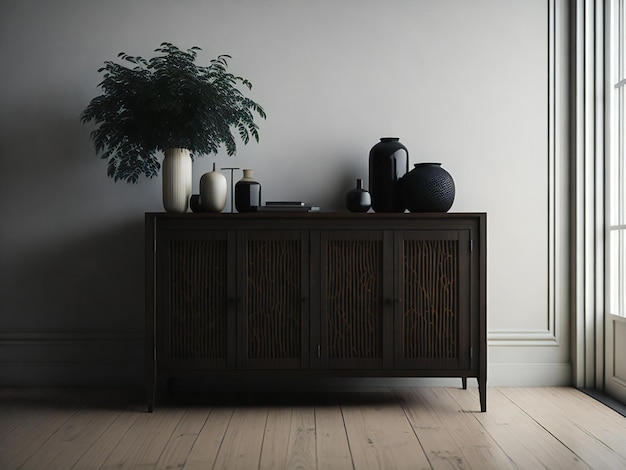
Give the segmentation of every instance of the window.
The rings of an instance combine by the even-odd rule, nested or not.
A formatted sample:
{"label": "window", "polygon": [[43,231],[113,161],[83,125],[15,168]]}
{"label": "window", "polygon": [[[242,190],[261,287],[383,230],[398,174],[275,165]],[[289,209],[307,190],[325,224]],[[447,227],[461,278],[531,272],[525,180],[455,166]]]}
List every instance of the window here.
{"label": "window", "polygon": [[614,0],[612,6],[610,30],[609,58],[610,64],[608,76],[609,110],[609,138],[607,170],[608,234],[607,256],[608,276],[608,313],[626,318],[626,141],[626,0]]}

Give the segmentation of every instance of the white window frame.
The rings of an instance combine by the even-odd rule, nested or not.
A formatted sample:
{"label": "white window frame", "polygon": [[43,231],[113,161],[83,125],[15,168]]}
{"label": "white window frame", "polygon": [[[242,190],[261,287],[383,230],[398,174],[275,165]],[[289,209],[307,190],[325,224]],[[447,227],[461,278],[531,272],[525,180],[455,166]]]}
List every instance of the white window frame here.
{"label": "white window frame", "polygon": [[608,112],[607,138],[608,144],[606,171],[606,199],[607,203],[606,224],[606,252],[607,284],[606,305],[607,313],[626,318],[626,141],[626,0],[613,0],[608,52],[612,56],[608,57],[609,67],[607,72]]}

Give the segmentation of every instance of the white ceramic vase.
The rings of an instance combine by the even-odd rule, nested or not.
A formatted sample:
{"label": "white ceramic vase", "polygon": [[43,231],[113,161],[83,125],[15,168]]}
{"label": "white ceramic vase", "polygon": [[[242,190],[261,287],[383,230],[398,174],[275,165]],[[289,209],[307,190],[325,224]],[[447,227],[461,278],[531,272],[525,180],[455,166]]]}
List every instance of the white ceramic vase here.
{"label": "white ceramic vase", "polygon": [[201,177],[200,184],[200,197],[203,211],[210,212],[221,212],[225,208],[227,196],[227,181],[225,176],[216,170],[214,162],[213,167],[213,171],[206,173]]}
{"label": "white ceramic vase", "polygon": [[164,150],[164,158],[162,167],[163,201],[164,208],[166,212],[176,212],[183,213],[187,211],[192,187],[192,162],[189,150],[182,148],[169,148]]}

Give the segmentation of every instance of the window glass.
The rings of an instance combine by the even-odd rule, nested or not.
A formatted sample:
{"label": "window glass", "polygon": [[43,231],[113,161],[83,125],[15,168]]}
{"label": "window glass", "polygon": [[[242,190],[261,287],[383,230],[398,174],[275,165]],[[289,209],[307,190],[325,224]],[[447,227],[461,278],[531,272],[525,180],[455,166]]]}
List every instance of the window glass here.
{"label": "window glass", "polygon": [[608,273],[608,303],[609,313],[626,317],[626,141],[626,0],[614,0],[610,28],[610,64],[608,72],[609,82],[609,131],[607,177],[608,229],[607,257]]}

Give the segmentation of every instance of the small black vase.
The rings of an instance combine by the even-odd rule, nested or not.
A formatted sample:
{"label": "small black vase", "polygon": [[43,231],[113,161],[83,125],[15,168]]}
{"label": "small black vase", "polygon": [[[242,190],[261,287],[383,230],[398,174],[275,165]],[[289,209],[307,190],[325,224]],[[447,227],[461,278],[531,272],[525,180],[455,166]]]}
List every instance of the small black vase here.
{"label": "small black vase", "polygon": [[447,212],[451,207],[454,201],[455,195],[455,186],[453,178],[446,170],[442,168],[440,163],[420,163],[414,165],[414,169],[405,175],[401,180],[402,191],[405,207],[411,212]]}
{"label": "small black vase", "polygon": [[373,146],[369,154],[369,189],[372,201],[372,207],[375,212],[404,212],[404,206],[399,181],[408,171],[408,149],[395,137],[382,137],[380,142]]}
{"label": "small black vase", "polygon": [[191,209],[194,213],[203,212],[203,209],[200,194],[192,194],[190,198],[190,202],[189,204]]}
{"label": "small black vase", "polygon": [[370,209],[371,205],[371,198],[370,193],[366,190],[362,188],[362,179],[357,179],[357,186],[346,194],[345,200],[346,208],[351,212],[366,212]]}
{"label": "small black vase", "polygon": [[249,169],[244,169],[243,171],[244,177],[235,184],[235,206],[238,212],[256,212],[259,206],[261,206],[261,187],[260,183],[252,178],[253,170]]}

